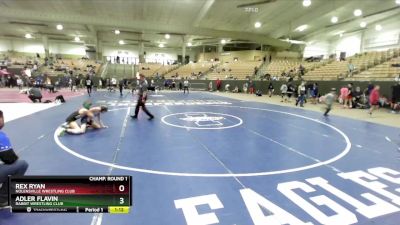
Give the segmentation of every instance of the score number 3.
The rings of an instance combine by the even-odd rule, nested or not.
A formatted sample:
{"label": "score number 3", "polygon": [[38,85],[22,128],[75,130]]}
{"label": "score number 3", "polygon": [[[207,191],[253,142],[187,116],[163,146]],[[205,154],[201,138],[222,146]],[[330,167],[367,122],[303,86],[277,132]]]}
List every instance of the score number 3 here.
{"label": "score number 3", "polygon": [[[120,192],[124,192],[125,190],[125,186],[123,185],[119,185],[118,189]],[[122,197],[120,197],[119,200],[119,204],[121,205],[125,204],[125,199]]]}

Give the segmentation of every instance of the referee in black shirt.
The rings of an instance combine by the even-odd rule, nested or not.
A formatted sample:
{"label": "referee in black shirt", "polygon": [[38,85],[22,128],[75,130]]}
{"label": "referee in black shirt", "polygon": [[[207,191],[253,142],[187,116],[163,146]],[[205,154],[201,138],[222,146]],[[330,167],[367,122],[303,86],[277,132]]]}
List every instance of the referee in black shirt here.
{"label": "referee in black shirt", "polygon": [[145,79],[145,75],[141,74],[139,76],[139,83],[137,87],[138,93],[138,99],[137,104],[135,110],[135,115],[131,115],[131,116],[133,119],[137,119],[139,111],[139,108],[142,107],[142,110],[149,116],[149,120],[151,120],[155,117],[146,109],[145,105],[147,98],[148,83],[147,82]]}

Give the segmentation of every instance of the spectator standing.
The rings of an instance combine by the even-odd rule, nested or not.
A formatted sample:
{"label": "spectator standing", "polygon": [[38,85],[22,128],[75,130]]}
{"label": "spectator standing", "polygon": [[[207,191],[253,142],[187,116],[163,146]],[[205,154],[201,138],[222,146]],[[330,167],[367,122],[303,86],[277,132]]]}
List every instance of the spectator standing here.
{"label": "spectator standing", "polygon": [[91,79],[89,75],[87,75],[85,82],[86,87],[87,91],[87,92],[90,98],[92,91],[93,81]]}
{"label": "spectator standing", "polygon": [[180,79],[178,86],[179,91],[181,91],[183,89],[183,85],[181,80]]}
{"label": "spectator standing", "polygon": [[319,96],[319,90],[318,83],[314,83],[311,90],[311,94],[312,102],[313,104],[317,104],[317,100]]}
{"label": "spectator standing", "polygon": [[78,90],[79,90],[80,83],[81,81],[78,75],[76,75],[75,80],[75,89]]}
{"label": "spectator standing", "polygon": [[380,86],[378,85],[376,85],[373,90],[372,90],[370,95],[369,98],[370,105],[369,114],[372,115],[372,113],[374,110],[379,108],[379,101],[380,93],[379,95]]}
{"label": "spectator standing", "polygon": [[345,86],[343,86],[340,90],[339,103],[343,105],[344,105],[345,99],[347,98],[348,92],[348,88]]}
{"label": "spectator standing", "polygon": [[292,83],[289,82],[287,86],[287,92],[288,102],[291,102],[291,98],[293,94],[294,92],[295,94],[295,88]]}
{"label": "spectator standing", "polygon": [[299,69],[300,75],[300,79],[305,73],[305,69],[303,65],[301,64],[300,63]]}
{"label": "spectator standing", "polygon": [[281,88],[280,86],[281,96],[281,102],[285,102],[287,101],[287,97],[288,87],[286,84],[287,83],[282,83]]}
{"label": "spectator standing", "polygon": [[98,85],[99,89],[103,87],[103,82],[101,77],[98,82]]}
{"label": "spectator standing", "polygon": [[124,81],[125,80],[121,79],[119,81],[119,85],[118,83],[120,95],[122,98],[123,94]]}
{"label": "spectator standing", "polygon": [[22,79],[19,77],[17,79],[17,85],[20,91],[22,89],[23,83]]}
{"label": "spectator standing", "polygon": [[189,85],[190,85],[188,80],[186,80],[188,79],[184,80],[183,87],[184,95],[186,92],[186,90],[189,95]]}
{"label": "spectator standing", "polygon": [[254,82],[252,82],[254,81],[250,79],[249,82],[249,94],[254,94],[255,86]]}
{"label": "spectator standing", "polygon": [[74,87],[74,83],[72,77],[70,79],[69,77],[68,84],[70,88],[71,92],[74,91],[75,91],[73,87]]}
{"label": "spectator standing", "polygon": [[270,98],[271,98],[274,92],[274,87],[272,82],[270,82],[268,88],[268,93]]}
{"label": "spectator standing", "polygon": [[1,78],[0,87],[5,87],[6,85],[6,79],[5,75],[1,75]]}
{"label": "spectator standing", "polygon": [[298,90],[298,98],[297,98],[295,106],[296,105],[297,107],[300,102],[300,107],[304,107],[304,103],[306,91],[305,83],[303,82],[299,85]]}
{"label": "spectator standing", "polygon": [[353,84],[351,83],[349,83],[347,87],[348,90],[347,95],[344,102],[344,106],[345,108],[348,107],[351,109],[353,107],[352,103],[353,97]]}
{"label": "spectator standing", "polygon": [[218,78],[217,77],[216,84],[217,91],[219,91],[221,87],[222,83],[222,81]]}
{"label": "spectator standing", "polygon": [[353,73],[355,69],[354,64],[353,66],[351,59],[348,65],[348,69],[349,75],[347,76],[352,77],[353,75]]}

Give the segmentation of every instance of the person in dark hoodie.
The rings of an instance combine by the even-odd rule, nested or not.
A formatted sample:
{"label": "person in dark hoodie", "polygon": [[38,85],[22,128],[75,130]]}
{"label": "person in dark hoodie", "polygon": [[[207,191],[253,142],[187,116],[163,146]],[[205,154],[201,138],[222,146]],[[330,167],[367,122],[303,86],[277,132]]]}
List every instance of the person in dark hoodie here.
{"label": "person in dark hoodie", "polygon": [[0,208],[8,205],[8,176],[12,175],[16,175],[20,176],[24,175],[28,167],[28,163],[26,161],[19,159],[13,148],[9,139],[5,133],[1,130],[4,126],[4,118],[3,113],[0,109],[0,163],[0,179],[0,185],[1,183],[0,192]]}
{"label": "person in dark hoodie", "polygon": [[270,82],[268,88],[268,93],[270,98],[271,98],[274,92],[274,87],[272,82]]}

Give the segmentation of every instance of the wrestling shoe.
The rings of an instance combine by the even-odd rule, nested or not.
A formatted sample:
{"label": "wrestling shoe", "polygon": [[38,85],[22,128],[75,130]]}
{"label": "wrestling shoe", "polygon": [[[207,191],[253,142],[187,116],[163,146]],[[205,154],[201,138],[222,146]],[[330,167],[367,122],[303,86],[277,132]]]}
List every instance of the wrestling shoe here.
{"label": "wrestling shoe", "polygon": [[62,129],[59,133],[58,136],[60,137],[65,135],[66,131],[66,129]]}

